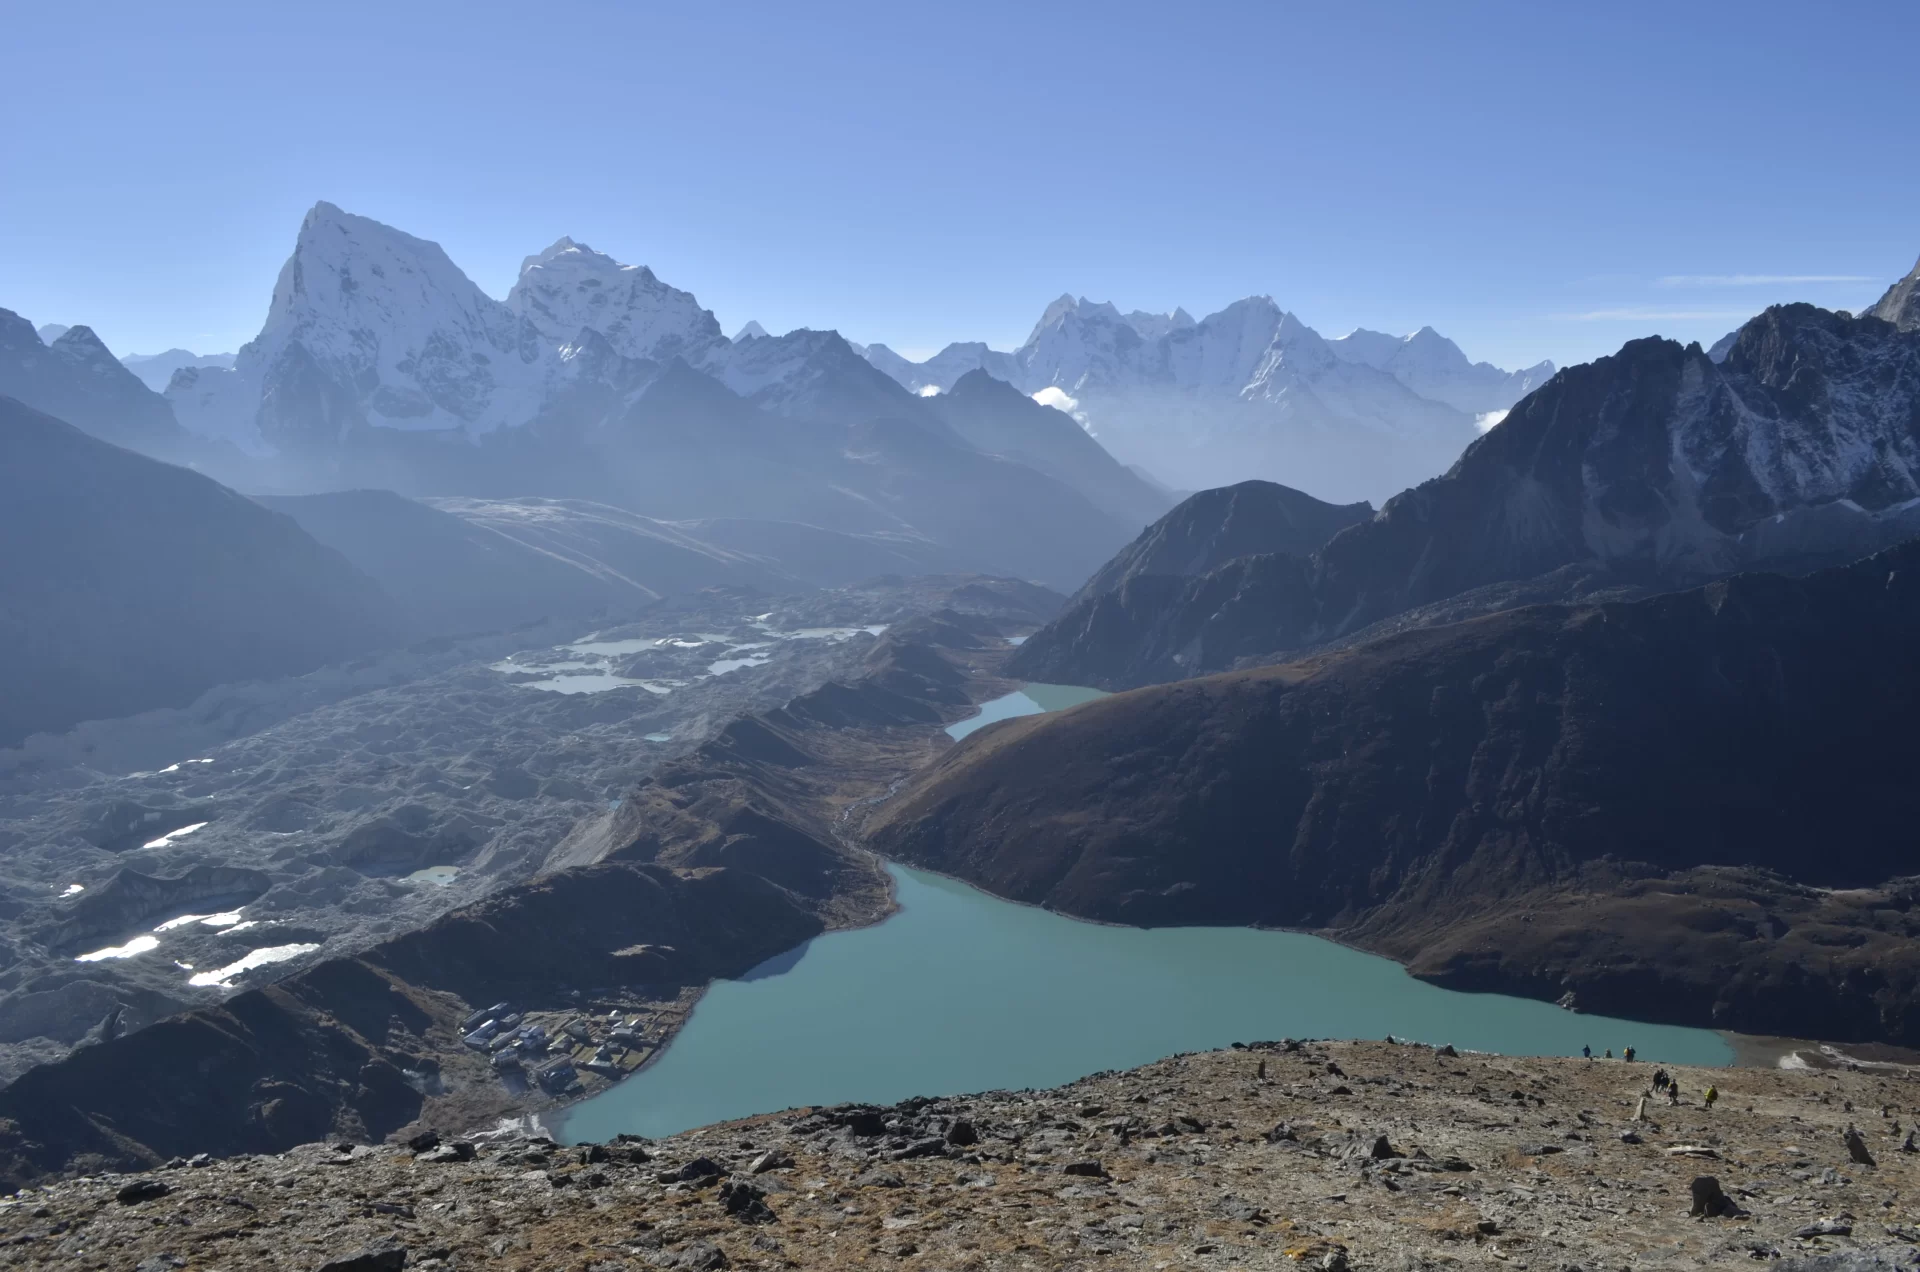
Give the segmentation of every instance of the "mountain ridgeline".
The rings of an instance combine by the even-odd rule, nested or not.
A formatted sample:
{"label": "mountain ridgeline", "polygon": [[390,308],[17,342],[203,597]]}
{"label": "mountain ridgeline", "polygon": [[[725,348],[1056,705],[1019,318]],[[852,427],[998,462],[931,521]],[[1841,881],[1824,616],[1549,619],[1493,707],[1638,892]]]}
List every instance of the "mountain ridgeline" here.
{"label": "mountain ridgeline", "polygon": [[1698,347],[1655,338],[1633,341],[1615,355],[1560,372],[1469,448],[1449,472],[1391,499],[1375,518],[1353,525],[1305,557],[1281,542],[1193,577],[1144,576],[1116,589],[1086,595],[1021,649],[1014,670],[1032,679],[1117,688],[1222,670],[1347,638],[1388,620],[1450,619],[1531,599],[1570,599],[1626,586],[1643,591],[1687,585],[1747,568],[1802,569],[1853,559],[1920,530],[1920,331],[1793,304],[1770,309],[1744,326],[1719,364]]}
{"label": "mountain ridgeline", "polygon": [[301,494],[355,487],[390,489],[411,496],[588,500],[654,518],[786,522],[836,534],[901,541],[912,558],[935,558],[1070,588],[1172,501],[1115,462],[1068,415],[980,384],[946,403],[923,400],[874,368],[834,332],[802,330],[730,341],[692,295],[567,238],[529,259],[505,301],[486,296],[436,245],[322,203],[308,215],[273,294],[265,327],[226,367],[181,369],[165,395],[188,432],[228,443],[248,458],[227,480],[278,493]]}
{"label": "mountain ridgeline", "polygon": [[1049,306],[1022,347],[1004,353],[977,342],[952,344],[924,362],[910,362],[882,344],[862,350],[871,363],[915,392],[953,392],[966,377],[984,373],[1070,409],[1118,458],[1191,490],[1254,477],[1282,481],[1335,499],[1379,501],[1450,466],[1483,419],[1510,406],[1553,373],[1549,362],[1514,373],[1468,359],[1455,344],[1428,327],[1402,338],[1363,329],[1329,341],[1265,296],[1246,298],[1198,321],[1179,309],[1169,314],[1123,313],[1114,306],[1065,295]]}
{"label": "mountain ridgeline", "polygon": [[879,853],[964,877],[1001,895],[1092,919],[1135,924],[1258,924],[1320,928],[1409,962],[1415,972],[1458,987],[1576,998],[1582,1009],[1770,1033],[1920,1042],[1920,1025],[1905,1008],[1920,985],[1909,842],[1920,799],[1907,768],[1920,673],[1910,647],[1920,624],[1920,542],[1798,579],[1754,573],[1631,603],[1533,606],[1397,635],[1310,659],[1134,690],[1055,714],[1006,721],[977,731],[876,814],[868,838]]}
{"label": "mountain ridgeline", "polygon": [[[985,570],[1071,588],[1175,500],[1117,462],[1067,414],[984,379],[938,403],[914,395],[829,331],[747,332],[731,342],[692,295],[567,238],[528,259],[505,301],[485,295],[436,245],[322,202],[305,217],[258,336],[229,358],[160,356],[133,364],[157,380],[161,361],[174,367],[162,396],[83,327],[54,329],[50,344],[21,317],[0,313],[0,390],[106,440],[199,469],[242,491],[289,496],[385,489],[409,497],[590,501],[650,519],[720,521],[777,551],[761,565],[780,575],[779,545],[789,539],[809,563],[794,576],[849,579],[872,563]],[[752,526],[792,526],[790,536],[753,531]]]}

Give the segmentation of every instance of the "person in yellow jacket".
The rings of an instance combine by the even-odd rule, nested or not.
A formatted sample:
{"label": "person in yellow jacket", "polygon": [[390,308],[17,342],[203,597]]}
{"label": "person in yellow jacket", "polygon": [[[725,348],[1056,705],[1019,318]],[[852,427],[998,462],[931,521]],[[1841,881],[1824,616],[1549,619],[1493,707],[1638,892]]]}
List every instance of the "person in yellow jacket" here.
{"label": "person in yellow jacket", "polygon": [[1707,1089],[1704,1096],[1705,1107],[1711,1109],[1717,1100],[1718,1097],[1717,1086],[1710,1085]]}

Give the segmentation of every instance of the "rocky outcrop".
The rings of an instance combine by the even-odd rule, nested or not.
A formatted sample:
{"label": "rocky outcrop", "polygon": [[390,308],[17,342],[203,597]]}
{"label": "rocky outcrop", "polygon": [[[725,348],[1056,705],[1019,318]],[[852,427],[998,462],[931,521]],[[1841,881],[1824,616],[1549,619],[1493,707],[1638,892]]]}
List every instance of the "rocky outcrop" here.
{"label": "rocky outcrop", "polygon": [[203,476],[109,444],[12,399],[0,398],[0,540],[10,547],[0,559],[0,746],[13,745],[32,732],[188,702],[215,683],[302,672],[360,653],[391,639],[395,629],[390,601],[372,581],[286,520]]}
{"label": "rocky outcrop", "polygon": [[[1920,682],[1909,648],[1920,628],[1920,542],[1800,579],[1753,574],[1630,604],[1529,607],[1388,638],[1310,660],[1155,687],[981,729],[875,815],[869,841],[882,853],[966,877],[1002,895],[1096,919],[1139,924],[1267,924],[1329,929],[1463,985],[1557,997],[1568,989],[1634,1015],[1752,1030],[1820,1027],[1834,1036],[1919,1042],[1920,960],[1907,936],[1905,829],[1920,811],[1902,766]],[[1698,900],[1700,869],[1740,871],[1724,905]],[[1552,904],[1558,919],[1533,918],[1537,941],[1509,942],[1528,909]],[[1872,904],[1824,900],[1806,889],[1876,888]]]}
{"label": "rocky outcrop", "polygon": [[1014,668],[1025,676],[1111,688],[1212,671],[1329,642],[1396,615],[1480,588],[1531,579],[1573,565],[1679,587],[1749,568],[1806,568],[1848,559],[1914,533],[1920,480],[1920,333],[1794,304],[1772,308],[1744,326],[1721,364],[1698,348],[1658,339],[1635,340],[1611,357],[1560,372],[1469,448],[1449,473],[1390,499],[1377,517],[1343,531],[1303,562],[1279,556],[1224,565],[1210,578],[1076,608],[1026,643]]}

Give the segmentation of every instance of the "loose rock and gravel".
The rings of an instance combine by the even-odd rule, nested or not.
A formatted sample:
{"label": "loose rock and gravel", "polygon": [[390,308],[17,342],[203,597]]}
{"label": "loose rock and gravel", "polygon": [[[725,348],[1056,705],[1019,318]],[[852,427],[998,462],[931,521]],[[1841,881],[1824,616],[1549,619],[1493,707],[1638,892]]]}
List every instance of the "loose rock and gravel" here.
{"label": "loose rock and gravel", "polygon": [[[0,1266],[60,1269],[505,1269],[578,1272],[875,1267],[959,1269],[1389,1268],[1648,1269],[1762,1265],[1799,1270],[1920,1267],[1920,1154],[1908,1146],[1920,1090],[1907,1070],[1674,1069],[1681,1103],[1647,1099],[1654,1064],[1462,1055],[1403,1043],[1281,1043],[1176,1057],[1057,1088],[786,1112],[652,1140],[565,1147],[525,1128],[415,1138],[412,1146],[315,1143],[279,1155],[181,1161],[151,1174],[67,1179],[0,1201]],[[1850,1127],[1874,1162],[1849,1151]]]}

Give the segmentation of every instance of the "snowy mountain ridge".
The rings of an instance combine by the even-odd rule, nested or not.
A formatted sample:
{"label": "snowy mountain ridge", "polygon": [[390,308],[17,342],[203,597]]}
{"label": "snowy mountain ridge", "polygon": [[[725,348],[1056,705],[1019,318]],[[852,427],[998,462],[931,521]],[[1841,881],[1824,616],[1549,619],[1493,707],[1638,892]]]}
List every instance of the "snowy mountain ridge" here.
{"label": "snowy mountain ridge", "polygon": [[1398,490],[1443,471],[1475,435],[1474,418],[1509,406],[1552,376],[1551,362],[1513,373],[1467,359],[1456,345],[1428,327],[1403,338],[1364,330],[1330,341],[1267,296],[1247,297],[1197,321],[1181,308],[1159,316],[1065,294],[1048,305],[1022,347],[1002,352],[977,342],[955,343],[917,364],[879,343],[864,351],[872,364],[914,392],[945,392],[970,371],[981,370],[1054,403],[1071,398],[1075,417],[1119,457],[1184,488],[1204,488],[1260,476],[1310,490],[1328,499],[1380,501]]}
{"label": "snowy mountain ridge", "polygon": [[526,259],[505,301],[488,296],[433,243],[321,201],[302,222],[293,253],[280,272],[262,332],[236,354],[231,369],[203,365],[183,370],[166,393],[183,425],[197,434],[231,441],[253,455],[326,452],[356,427],[480,436],[533,423],[589,398],[600,409],[631,399],[677,358],[767,409],[789,414],[825,408],[839,394],[880,401],[899,391],[835,333],[800,330],[776,338],[750,323],[737,343],[726,339],[712,313],[643,266],[626,265],[567,236]]}

